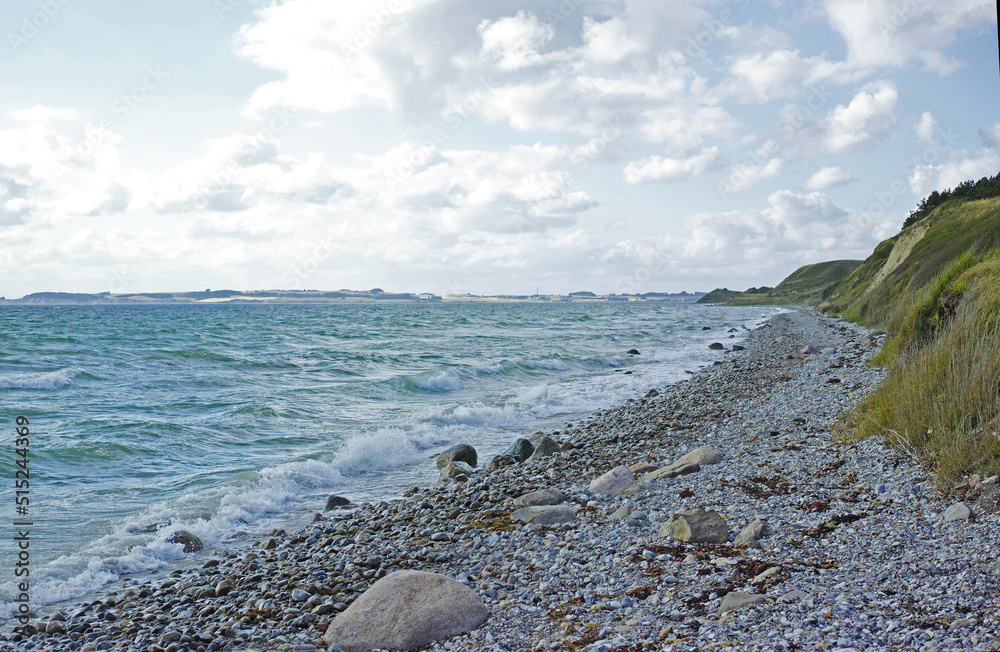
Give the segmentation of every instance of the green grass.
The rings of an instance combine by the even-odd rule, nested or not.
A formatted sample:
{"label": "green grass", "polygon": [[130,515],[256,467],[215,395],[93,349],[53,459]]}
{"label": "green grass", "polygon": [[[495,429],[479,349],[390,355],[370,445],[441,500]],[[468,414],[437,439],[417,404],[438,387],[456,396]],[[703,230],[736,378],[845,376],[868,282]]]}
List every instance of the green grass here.
{"label": "green grass", "polygon": [[764,292],[746,292],[733,296],[727,301],[727,305],[816,305],[820,303],[831,286],[845,278],[862,265],[864,261],[839,260],[803,266],[792,273],[777,286]]}
{"label": "green grass", "polygon": [[978,278],[972,280],[952,319],[924,346],[914,346],[900,353],[886,381],[862,403],[852,416],[857,438],[879,435],[915,455],[936,472],[940,483],[945,484],[958,477],[975,472],[987,476],[1000,472],[1000,307],[1000,267],[994,259],[989,270],[969,268]]}
{"label": "green grass", "polygon": [[[919,223],[880,245],[869,259],[846,278],[834,286],[821,309],[891,333],[874,362],[889,369],[887,380],[847,417],[847,438],[882,436],[895,445],[916,455],[935,471],[942,486],[959,476],[974,472],[990,476],[1000,470],[1000,318],[1000,199],[944,204]],[[908,238],[913,247],[897,266],[876,283],[895,246],[905,247]]]}

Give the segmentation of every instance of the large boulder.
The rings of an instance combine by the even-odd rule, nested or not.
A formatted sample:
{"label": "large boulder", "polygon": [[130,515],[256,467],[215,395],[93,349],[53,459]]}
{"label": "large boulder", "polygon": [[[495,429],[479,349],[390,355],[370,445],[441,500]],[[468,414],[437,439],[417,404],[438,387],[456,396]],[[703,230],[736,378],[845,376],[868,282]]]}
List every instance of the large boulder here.
{"label": "large boulder", "polygon": [[203,544],[199,537],[188,531],[184,530],[178,530],[171,535],[167,540],[168,543],[173,543],[182,544],[184,553],[190,553],[197,552],[203,549]]}
{"label": "large boulder", "polygon": [[529,459],[535,450],[535,446],[529,441],[523,438],[519,438],[505,450],[503,454],[512,458],[518,463],[522,463]]}
{"label": "large boulder", "polygon": [[668,521],[662,525],[659,531],[659,537],[669,537],[690,543],[704,543],[719,544],[726,543],[728,539],[728,526],[725,520],[714,510],[705,510],[700,508],[672,515]]}
{"label": "large boulder", "polygon": [[465,585],[442,575],[423,571],[404,570],[391,573],[376,582],[334,619],[322,638],[327,646],[338,645],[346,652],[370,652],[375,649],[386,649],[395,651],[410,650],[476,629],[484,623],[488,615],[487,608],[477,593]]}
{"label": "large boulder", "polygon": [[457,461],[448,464],[440,470],[439,480],[452,479],[459,481],[467,481],[470,476],[474,473],[473,469],[468,463]]}
{"label": "large boulder", "polygon": [[511,514],[511,521],[547,526],[572,523],[577,520],[575,511],[570,505],[551,505],[547,506],[530,506],[519,509]]}
{"label": "large boulder", "polygon": [[337,495],[329,495],[324,511],[327,511],[341,507],[345,507],[351,505],[351,501],[345,497]]}
{"label": "large boulder", "polygon": [[762,595],[748,594],[734,591],[726,594],[721,603],[719,610],[719,615],[753,605],[766,603],[766,598]]}
{"label": "large boulder", "polygon": [[477,455],[476,451],[472,446],[465,444],[459,444],[448,449],[441,453],[437,459],[437,467],[441,470],[453,462],[463,462],[472,467],[477,466]]}
{"label": "large boulder", "polygon": [[696,464],[702,467],[705,466],[719,463],[722,459],[722,453],[712,445],[704,445],[693,450],[684,455],[674,463],[678,465],[685,464]]}
{"label": "large boulder", "polygon": [[535,446],[533,453],[528,457],[529,461],[542,460],[550,460],[553,454],[561,451],[561,447],[559,443],[550,437],[543,435]]}
{"label": "large boulder", "polygon": [[592,492],[612,497],[631,494],[638,491],[639,487],[631,470],[627,466],[621,465],[605,473],[591,482],[588,489]]}
{"label": "large boulder", "polygon": [[659,479],[670,478],[697,472],[702,468],[697,464],[676,462],[645,474],[640,477],[641,481],[646,482]]}
{"label": "large boulder", "polygon": [[487,465],[487,471],[498,469],[516,464],[518,462],[512,456],[501,454],[493,457]]}
{"label": "large boulder", "polygon": [[564,497],[562,492],[554,488],[548,488],[525,494],[514,500],[513,504],[516,508],[535,506],[556,505],[564,501]]}
{"label": "large boulder", "polygon": [[771,532],[766,522],[760,519],[756,519],[740,531],[732,543],[733,547],[760,547],[759,539],[770,536]]}

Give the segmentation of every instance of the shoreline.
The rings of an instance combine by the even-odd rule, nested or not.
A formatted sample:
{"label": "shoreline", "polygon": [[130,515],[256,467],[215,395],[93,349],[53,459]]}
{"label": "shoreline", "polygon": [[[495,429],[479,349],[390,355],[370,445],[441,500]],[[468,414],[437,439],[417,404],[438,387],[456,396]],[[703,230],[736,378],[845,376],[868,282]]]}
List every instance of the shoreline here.
{"label": "shoreline", "polygon": [[[947,618],[937,649],[952,649],[948,634],[988,646],[1000,626],[994,592],[966,572],[955,590],[969,599],[961,615],[954,595],[942,609],[872,589],[913,578],[878,576],[883,568],[864,561],[892,553],[897,573],[903,556],[933,540],[943,546],[949,561],[965,552],[972,570],[985,564],[970,553],[966,530],[974,529],[977,552],[988,554],[998,546],[996,516],[941,525],[936,519],[946,505],[935,497],[917,464],[874,440],[846,446],[830,442],[829,423],[879,382],[882,373],[864,364],[876,350],[860,327],[801,310],[772,317],[722,362],[644,398],[631,399],[560,433],[574,446],[550,459],[485,471],[486,459],[466,483],[411,490],[398,499],[333,512],[295,532],[273,531],[246,545],[214,552],[213,558],[141,584],[122,578],[89,605],[55,606],[66,620],[48,619],[50,632],[16,642],[25,650],[295,650],[325,649],[320,638],[333,617],[379,577],[398,569],[417,568],[449,575],[476,589],[490,612],[481,628],[426,649],[473,650],[577,649],[595,650],[704,649],[727,643],[741,649],[773,649],[789,646],[859,648],[922,645],[938,631],[924,621]],[[659,536],[658,529],[675,512],[699,507],[721,512],[732,534],[761,517],[774,532],[755,548],[685,544]],[[589,482],[619,464],[661,467],[703,444],[717,447],[723,459],[690,475],[646,481],[631,495],[612,499],[589,491]],[[556,487],[576,511],[575,523],[547,527],[511,523],[512,501],[526,492]],[[727,591],[765,596],[766,603],[717,616]],[[940,584],[938,557],[932,557],[920,586],[929,590]],[[807,344],[837,353],[797,354]],[[232,579],[235,589],[217,596],[217,584]],[[924,539],[908,542],[897,526]],[[995,584],[995,551],[990,562]]]}

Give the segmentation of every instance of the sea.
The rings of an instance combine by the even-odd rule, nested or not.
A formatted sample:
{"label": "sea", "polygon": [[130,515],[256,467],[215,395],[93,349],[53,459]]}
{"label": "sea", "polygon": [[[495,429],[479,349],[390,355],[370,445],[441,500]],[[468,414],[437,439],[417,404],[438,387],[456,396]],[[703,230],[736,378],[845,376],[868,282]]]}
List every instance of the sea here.
{"label": "sea", "polygon": [[[191,557],[166,539],[181,528],[200,536],[210,554],[238,547],[274,527],[302,527],[333,493],[358,502],[394,498],[411,486],[429,486],[437,480],[436,454],[453,444],[468,443],[476,447],[482,465],[518,437],[580,423],[591,414],[679,380],[726,355],[707,346],[716,340],[730,346],[778,310],[764,307],[722,307],[681,301],[613,302],[264,303],[113,306],[0,306],[0,458],[0,620],[10,626],[18,594],[18,532],[29,530],[30,600],[33,608],[85,599],[126,577],[139,578],[168,572]],[[28,451],[18,452],[17,417],[28,420]],[[16,494],[16,473],[28,466],[30,485]]]}

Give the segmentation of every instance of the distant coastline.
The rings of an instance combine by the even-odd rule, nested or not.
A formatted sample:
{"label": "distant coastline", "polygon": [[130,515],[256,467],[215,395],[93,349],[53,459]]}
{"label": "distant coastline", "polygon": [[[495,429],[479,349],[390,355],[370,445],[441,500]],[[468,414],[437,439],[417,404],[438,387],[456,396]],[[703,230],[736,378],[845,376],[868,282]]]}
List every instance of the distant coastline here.
{"label": "distant coastline", "polygon": [[262,302],[299,303],[388,302],[419,302],[430,303],[453,302],[628,302],[651,301],[697,301],[705,296],[704,292],[617,294],[601,295],[586,291],[574,292],[567,295],[549,294],[517,295],[492,295],[452,294],[446,295],[387,292],[378,288],[360,291],[343,289],[336,291],[306,290],[255,290],[251,291],[213,290],[182,292],[120,293],[92,293],[41,292],[29,294],[17,299],[0,298],[0,305],[131,305],[154,304],[201,304]]}

